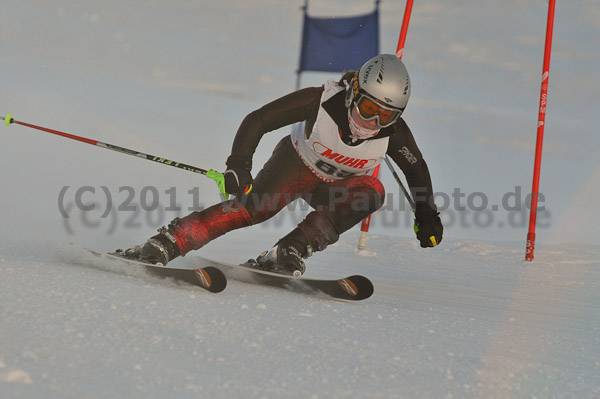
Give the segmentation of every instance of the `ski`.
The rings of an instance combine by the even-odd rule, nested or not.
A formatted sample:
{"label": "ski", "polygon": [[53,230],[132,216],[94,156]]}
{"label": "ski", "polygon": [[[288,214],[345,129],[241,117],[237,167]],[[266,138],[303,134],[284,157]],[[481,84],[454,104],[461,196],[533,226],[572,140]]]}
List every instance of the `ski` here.
{"label": "ski", "polygon": [[223,291],[227,285],[227,280],[223,272],[219,269],[215,267],[209,266],[196,269],[182,269],[165,266],[159,266],[152,264],[128,259],[117,255],[101,253],[88,249],[89,252],[98,257],[113,260],[117,260],[125,263],[133,267],[144,269],[149,274],[161,278],[168,278],[180,282],[184,282],[198,286],[211,292],[216,293]]}
{"label": "ski", "polygon": [[249,261],[239,265],[225,263],[216,261],[202,257],[198,257],[202,265],[223,269],[228,277],[235,278],[245,282],[286,289],[296,292],[305,293],[322,293],[332,298],[355,301],[367,299],[373,294],[374,290],[373,284],[367,277],[360,275],[354,275],[340,279],[332,279],[296,278],[291,276],[259,270],[251,267]]}

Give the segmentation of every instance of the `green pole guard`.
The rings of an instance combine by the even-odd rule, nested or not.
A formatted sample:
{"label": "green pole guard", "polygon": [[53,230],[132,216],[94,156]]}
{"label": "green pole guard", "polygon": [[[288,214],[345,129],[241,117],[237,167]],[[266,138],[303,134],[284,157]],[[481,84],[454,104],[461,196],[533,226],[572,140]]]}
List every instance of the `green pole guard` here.
{"label": "green pole guard", "polygon": [[212,169],[211,169],[207,171],[206,176],[214,180],[218,187],[220,192],[225,199],[229,199],[229,195],[225,190],[225,186],[224,175],[221,173]]}
{"label": "green pole guard", "polygon": [[12,114],[8,114],[5,118],[5,126],[11,126],[9,125],[13,122],[13,118]]}

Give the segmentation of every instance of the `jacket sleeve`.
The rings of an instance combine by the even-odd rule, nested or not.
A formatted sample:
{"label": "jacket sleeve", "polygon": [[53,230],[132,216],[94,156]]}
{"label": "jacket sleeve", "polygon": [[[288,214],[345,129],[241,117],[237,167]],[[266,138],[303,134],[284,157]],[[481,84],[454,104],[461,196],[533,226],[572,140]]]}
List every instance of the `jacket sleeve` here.
{"label": "jacket sleeve", "polygon": [[409,128],[404,120],[400,119],[394,127],[396,132],[390,137],[387,154],[393,159],[403,172],[406,177],[408,185],[416,206],[415,213],[417,220],[424,218],[428,218],[437,213],[437,208],[434,202],[432,184],[430,175],[427,164],[420,151]]}
{"label": "jacket sleeve", "polygon": [[246,116],[239,127],[233,142],[231,154],[227,161],[232,160],[245,163],[251,166],[253,155],[263,135],[268,132],[275,130],[287,125],[306,120],[311,114],[317,112],[320,104],[320,99],[323,91],[323,87],[311,87],[296,91],[271,102],[252,112]]}

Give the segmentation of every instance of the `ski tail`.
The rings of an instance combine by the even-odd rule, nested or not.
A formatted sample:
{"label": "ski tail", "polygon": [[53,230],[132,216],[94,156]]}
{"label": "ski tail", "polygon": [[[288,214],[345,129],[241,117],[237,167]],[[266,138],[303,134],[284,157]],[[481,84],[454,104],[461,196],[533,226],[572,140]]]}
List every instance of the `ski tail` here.
{"label": "ski tail", "polygon": [[215,293],[223,291],[227,285],[227,279],[224,273],[218,268],[211,266],[203,267],[196,269],[182,269],[165,266],[158,266],[153,264],[132,260],[116,254],[105,254],[95,251],[87,249],[89,252],[98,257],[122,262],[127,264],[132,267],[143,270],[148,274],[159,278],[170,279],[198,286],[210,292]]}

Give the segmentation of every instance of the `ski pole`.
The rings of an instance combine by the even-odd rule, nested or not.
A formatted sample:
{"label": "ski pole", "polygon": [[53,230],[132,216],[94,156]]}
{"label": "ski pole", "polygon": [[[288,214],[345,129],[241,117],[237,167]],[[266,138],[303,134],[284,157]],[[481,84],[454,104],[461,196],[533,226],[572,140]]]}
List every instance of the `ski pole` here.
{"label": "ski pole", "polygon": [[[414,201],[411,196],[406,189],[392,164],[387,156],[384,159],[393,176],[403,192],[405,196],[411,207],[413,214],[417,213],[416,212],[416,206]],[[433,246],[436,246],[438,243],[435,236],[430,236],[429,239]],[[413,227],[416,234],[419,229],[416,222]]]}
{"label": "ski pole", "polygon": [[228,195],[225,191],[223,174],[212,169],[207,170],[193,166],[137,151],[87,138],[31,124],[15,120],[10,113],[5,117],[0,116],[0,119],[4,120],[7,127],[14,123],[20,125],[67,138],[96,146],[102,148],[107,149],[156,162],[165,165],[171,166],[188,171],[204,175],[215,181],[221,194],[228,200]]}
{"label": "ski pole", "polygon": [[396,172],[387,155],[384,159],[393,176],[400,187],[411,207],[413,214],[416,210],[416,208],[414,200],[413,200],[403,184],[400,178]]}

